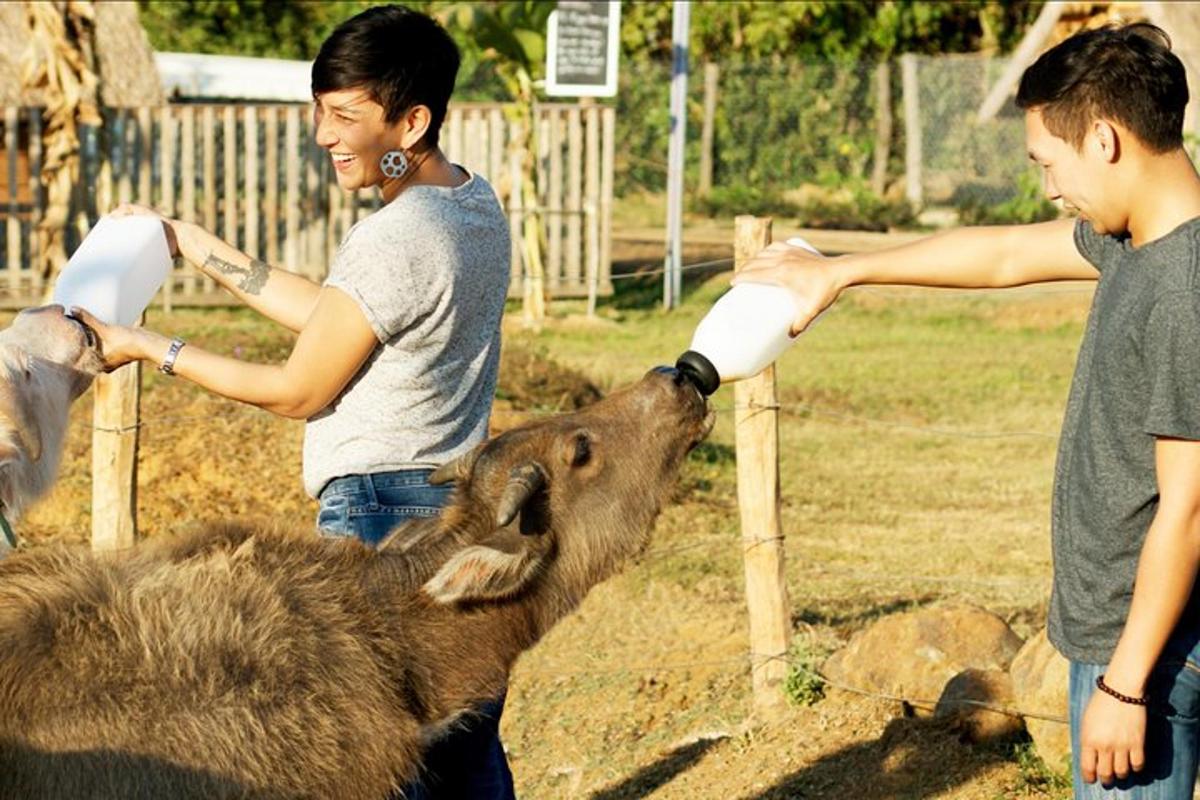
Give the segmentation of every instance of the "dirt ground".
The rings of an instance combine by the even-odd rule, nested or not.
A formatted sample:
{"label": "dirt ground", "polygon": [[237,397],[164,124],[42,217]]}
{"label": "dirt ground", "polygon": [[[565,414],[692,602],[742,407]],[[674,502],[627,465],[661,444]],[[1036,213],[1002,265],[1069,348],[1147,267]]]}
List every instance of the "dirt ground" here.
{"label": "dirt ground", "polygon": [[[665,511],[651,549],[620,575],[594,590],[581,608],[521,659],[514,672],[502,731],[521,798],[641,798],[882,800],[886,798],[1062,798],[1065,790],[1031,755],[1028,741],[972,746],[945,724],[906,717],[899,705],[832,690],[812,706],[788,705],[777,718],[757,718],[752,711],[729,426],[724,422],[686,466],[676,502]],[[1004,450],[980,453],[937,441],[910,445],[923,452],[924,463],[895,473],[895,492],[930,492],[910,501],[919,510],[877,518],[860,507],[863,502],[887,504],[891,482],[858,501],[843,487],[876,479],[886,470],[879,454],[890,434],[868,431],[876,446],[861,447],[864,430],[851,424],[812,440],[819,419],[808,411],[792,417],[783,434],[789,454],[783,469],[803,479],[786,489],[785,525],[801,532],[799,558],[790,561],[796,638],[822,653],[879,615],[964,596],[1004,615],[1025,636],[1043,616],[1048,557],[1041,543],[1040,508],[1011,513],[1045,490],[1033,480],[996,490],[996,528],[981,529],[952,483],[1001,452],[1030,464],[1030,473],[1049,474],[1052,443],[1002,443]],[[311,526],[316,506],[300,489],[301,424],[207,396],[184,383],[147,371],[143,383],[137,517],[143,536],[167,535],[212,520],[234,517],[283,518]],[[563,319],[545,339],[514,332],[507,340],[494,424],[503,429],[533,415],[572,409],[648,366],[623,353],[621,336],[647,337],[602,319],[592,324]],[[88,541],[90,526],[91,394],[75,405],[59,486],[19,526],[28,546]],[[249,359],[271,362],[287,354],[291,341],[242,312],[210,309],[151,314],[147,324]],[[781,398],[848,415],[882,415],[879,405],[903,424],[930,424],[939,395],[896,394],[875,400],[814,382],[804,388],[781,384]],[[851,573],[954,573],[964,551],[980,560],[971,569],[1032,576],[1032,588],[929,589],[918,582],[874,585]],[[971,323],[1020,334],[1079,324],[1086,302],[1030,300],[1019,319],[985,304],[967,310]],[[838,346],[864,347],[853,327],[859,316],[890,314],[881,295],[862,295],[804,358],[811,377]],[[654,267],[655,247],[623,250],[625,268]],[[715,244],[688,254],[688,262],[725,257],[729,250]],[[1005,408],[1003,390],[990,385],[962,389],[997,394],[997,408]],[[999,423],[1042,425],[1045,419],[1006,418]],[[924,379],[910,364],[900,364],[916,385]],[[840,457],[815,459],[810,448],[822,448]],[[682,330],[695,323],[685,315],[673,324]],[[982,553],[969,536],[987,536]],[[810,530],[816,514],[828,525]]]}

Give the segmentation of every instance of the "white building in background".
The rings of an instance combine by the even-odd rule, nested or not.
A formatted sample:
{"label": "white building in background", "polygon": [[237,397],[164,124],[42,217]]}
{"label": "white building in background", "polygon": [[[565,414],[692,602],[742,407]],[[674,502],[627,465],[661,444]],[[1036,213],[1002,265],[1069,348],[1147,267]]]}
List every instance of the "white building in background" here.
{"label": "white building in background", "polygon": [[311,102],[311,62],[235,56],[155,52],[154,57],[166,97],[174,101],[202,101],[229,100],[253,102]]}

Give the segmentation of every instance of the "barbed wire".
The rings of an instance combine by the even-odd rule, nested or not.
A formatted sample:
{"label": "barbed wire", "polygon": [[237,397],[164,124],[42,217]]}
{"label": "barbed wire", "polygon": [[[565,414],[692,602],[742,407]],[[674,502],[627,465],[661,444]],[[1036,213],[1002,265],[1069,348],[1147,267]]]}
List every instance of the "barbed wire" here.
{"label": "barbed wire", "polygon": [[[650,268],[651,264],[647,264],[645,268],[636,268],[632,271],[610,276],[610,280],[614,281],[647,277],[664,274],[666,270],[665,267]],[[679,268],[684,272],[702,269],[709,269],[716,266],[731,265],[735,260],[731,257],[683,265]]]}
{"label": "barbed wire", "polygon": [[[913,707],[935,710],[939,701],[910,697],[858,687],[832,679],[813,667],[785,655],[756,654],[751,652],[749,656],[753,668],[754,659],[759,659],[763,662],[781,661],[789,665],[790,669],[833,688],[862,696],[905,704]],[[966,705],[1010,716],[1035,719],[1062,724],[1069,724],[1069,719],[1065,716],[1025,710],[1011,706],[1003,706],[988,702],[963,698],[953,700],[957,704]]]}
{"label": "barbed wire", "polygon": [[[989,588],[1009,588],[1030,589],[1044,585],[1046,579],[1033,576],[998,576],[987,578],[979,578],[971,576],[888,572],[818,566],[810,568],[789,568],[789,573],[808,579],[848,579],[872,583],[887,583],[902,584],[923,583],[961,585]],[[746,539],[736,532],[730,531],[726,533],[713,533],[701,535],[701,540],[683,544],[649,549],[633,560],[640,565],[666,562],[683,553],[724,549],[736,552],[734,545],[742,544],[740,554],[745,554],[755,547],[770,541],[794,542],[798,546],[803,546],[803,540],[798,537],[789,537],[785,535],[754,540],[748,544]]]}
{"label": "barbed wire", "polygon": [[[706,667],[746,666],[753,670],[771,662],[783,662],[794,672],[829,687],[857,695],[932,711],[938,707],[938,701],[892,693],[852,685],[829,677],[809,664],[787,654],[765,654],[748,651],[736,656],[718,659],[707,659],[648,664],[626,664],[609,667],[589,667],[581,669],[554,669],[555,677],[580,678],[629,673],[650,673],[680,671]],[[954,703],[1015,717],[1041,720],[1061,724],[1069,724],[1068,717],[965,698],[956,699]]]}
{"label": "barbed wire", "polygon": [[[778,406],[782,413],[797,416],[801,414],[793,409],[799,408],[811,414],[863,424],[881,426],[933,435],[972,439],[1030,438],[1057,440],[1057,435],[1040,431],[1024,431],[1020,430],[1006,431],[962,430],[865,417],[821,408],[807,404],[797,403],[789,406]],[[741,407],[735,406],[733,410],[754,410],[750,407]]]}
{"label": "barbed wire", "polygon": [[[938,436],[972,439],[1034,438],[1055,441],[1059,436],[1044,431],[959,429],[919,424],[853,414],[811,404],[798,402],[792,403],[737,405],[709,405],[713,410],[723,414],[732,412],[774,410],[793,416],[813,415],[851,423],[870,425]],[[216,420],[231,422],[238,417],[259,416],[263,419],[273,419],[273,415],[261,409],[230,401],[216,400],[207,405],[217,413],[176,414],[144,419],[133,425],[112,427],[83,424],[82,427],[104,432],[125,433],[148,427]],[[567,410],[536,409],[513,409],[531,418],[541,418],[563,413]]]}

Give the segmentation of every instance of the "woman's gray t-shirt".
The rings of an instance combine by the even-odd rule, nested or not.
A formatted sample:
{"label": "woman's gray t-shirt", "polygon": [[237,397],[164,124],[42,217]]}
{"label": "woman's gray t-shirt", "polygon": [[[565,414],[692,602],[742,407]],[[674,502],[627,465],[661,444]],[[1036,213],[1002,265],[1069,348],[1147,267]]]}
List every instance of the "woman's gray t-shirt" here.
{"label": "woman's gray t-shirt", "polygon": [[[1200,221],[1197,217],[1164,236],[1135,249],[1127,238],[1097,234],[1087,220],[1077,223],[1074,237],[1078,250],[1100,273],[1068,400],[1056,466],[1052,518],[1054,578],[1049,617],[1049,637],[1062,654],[1075,661],[1102,665],[1109,661],[1128,617],[1139,555],[1159,501],[1154,447],[1159,436],[1200,441]],[[1178,626],[1195,628],[1200,622],[1195,593]]]}
{"label": "woman's gray t-shirt", "polygon": [[497,377],[500,349],[500,325],[509,283],[511,255],[508,223],[491,186],[477,174],[458,187],[414,186],[349,230],[339,247],[324,285],[344,292],[358,304],[380,343],[351,382],[331,404],[307,421],[302,466],[306,491],[316,498],[327,481],[343,475],[369,473],[440,464],[460,455],[485,438]]}

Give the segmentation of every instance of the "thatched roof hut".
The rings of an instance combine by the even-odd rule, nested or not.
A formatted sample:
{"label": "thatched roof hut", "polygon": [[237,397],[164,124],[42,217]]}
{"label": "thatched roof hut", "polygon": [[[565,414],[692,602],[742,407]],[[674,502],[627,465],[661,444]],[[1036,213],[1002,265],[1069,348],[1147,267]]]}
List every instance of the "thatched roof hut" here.
{"label": "thatched roof hut", "polygon": [[[133,2],[96,2],[95,7],[96,24],[95,35],[96,56],[102,106],[121,108],[156,106],[166,101],[148,40],[139,20],[137,4]],[[40,93],[21,89],[20,64],[29,39],[24,3],[0,2],[0,106],[42,106]]]}

